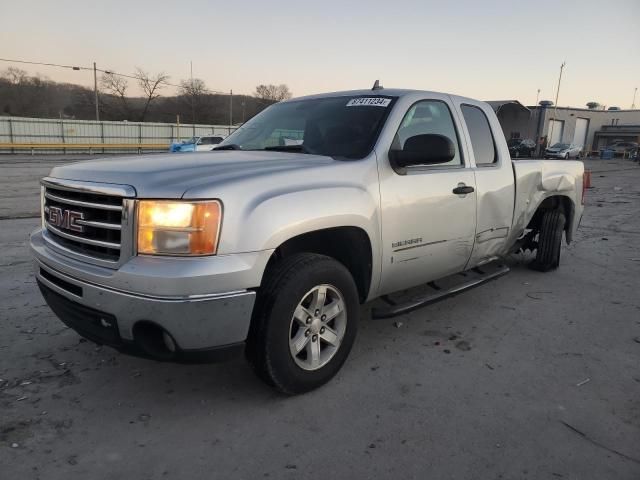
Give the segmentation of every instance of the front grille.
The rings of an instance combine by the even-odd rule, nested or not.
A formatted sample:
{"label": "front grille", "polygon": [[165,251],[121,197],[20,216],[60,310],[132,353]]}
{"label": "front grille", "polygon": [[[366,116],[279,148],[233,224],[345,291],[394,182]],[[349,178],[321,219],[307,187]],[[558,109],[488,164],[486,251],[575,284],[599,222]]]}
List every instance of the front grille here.
{"label": "front grille", "polygon": [[123,197],[59,188],[49,185],[45,185],[43,202],[44,214],[44,224],[48,234],[54,242],[73,252],[111,262],[116,262],[120,260],[122,245],[122,229],[124,206]]}

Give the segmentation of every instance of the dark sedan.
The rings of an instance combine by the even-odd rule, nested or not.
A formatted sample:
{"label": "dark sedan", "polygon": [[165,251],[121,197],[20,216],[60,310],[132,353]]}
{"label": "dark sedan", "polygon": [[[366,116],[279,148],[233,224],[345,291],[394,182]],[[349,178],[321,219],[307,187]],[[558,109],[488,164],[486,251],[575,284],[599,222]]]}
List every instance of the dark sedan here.
{"label": "dark sedan", "polygon": [[536,147],[536,145],[534,141],[530,139],[512,139],[508,141],[509,152],[512,158],[528,157],[533,157]]}

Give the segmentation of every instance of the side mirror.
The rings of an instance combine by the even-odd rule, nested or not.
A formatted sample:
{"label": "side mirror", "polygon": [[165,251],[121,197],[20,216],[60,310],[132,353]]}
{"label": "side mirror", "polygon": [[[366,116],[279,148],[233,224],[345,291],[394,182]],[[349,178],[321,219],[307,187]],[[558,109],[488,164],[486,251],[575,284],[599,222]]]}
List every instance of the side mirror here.
{"label": "side mirror", "polygon": [[390,160],[399,167],[404,167],[414,165],[437,164],[450,162],[455,156],[455,147],[453,142],[447,136],[436,134],[423,134],[410,137],[406,140],[403,149],[390,149],[389,154]]}

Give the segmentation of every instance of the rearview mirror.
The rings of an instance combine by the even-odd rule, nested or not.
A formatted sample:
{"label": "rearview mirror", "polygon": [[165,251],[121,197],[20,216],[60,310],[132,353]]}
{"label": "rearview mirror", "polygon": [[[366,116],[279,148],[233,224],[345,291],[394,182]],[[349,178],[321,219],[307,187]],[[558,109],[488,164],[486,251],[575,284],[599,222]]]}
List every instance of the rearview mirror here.
{"label": "rearview mirror", "polygon": [[435,164],[446,163],[452,160],[455,156],[455,147],[453,142],[446,136],[437,134],[423,134],[410,137],[406,140],[402,149],[396,149],[392,148],[389,152],[389,159],[396,165],[400,167],[415,165]]}

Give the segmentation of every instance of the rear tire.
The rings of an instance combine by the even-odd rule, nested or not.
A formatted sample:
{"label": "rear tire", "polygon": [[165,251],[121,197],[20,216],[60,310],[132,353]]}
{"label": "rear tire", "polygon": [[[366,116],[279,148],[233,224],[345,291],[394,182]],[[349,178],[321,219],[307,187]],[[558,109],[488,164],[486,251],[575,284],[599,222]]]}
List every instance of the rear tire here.
{"label": "rear tire", "polygon": [[359,300],[357,288],[351,275],[345,266],[330,257],[309,253],[299,253],[281,260],[266,272],[264,281],[259,291],[247,343],[246,355],[258,376],[278,391],[290,395],[303,393],[319,387],[330,380],[340,369],[346,360],[356,336],[359,311]]}
{"label": "rear tire", "polygon": [[562,235],[566,223],[566,219],[563,212],[559,210],[549,210],[544,213],[542,219],[538,239],[538,245],[536,254],[536,258],[531,265],[532,269],[544,272],[557,269],[559,265],[562,240]]}

